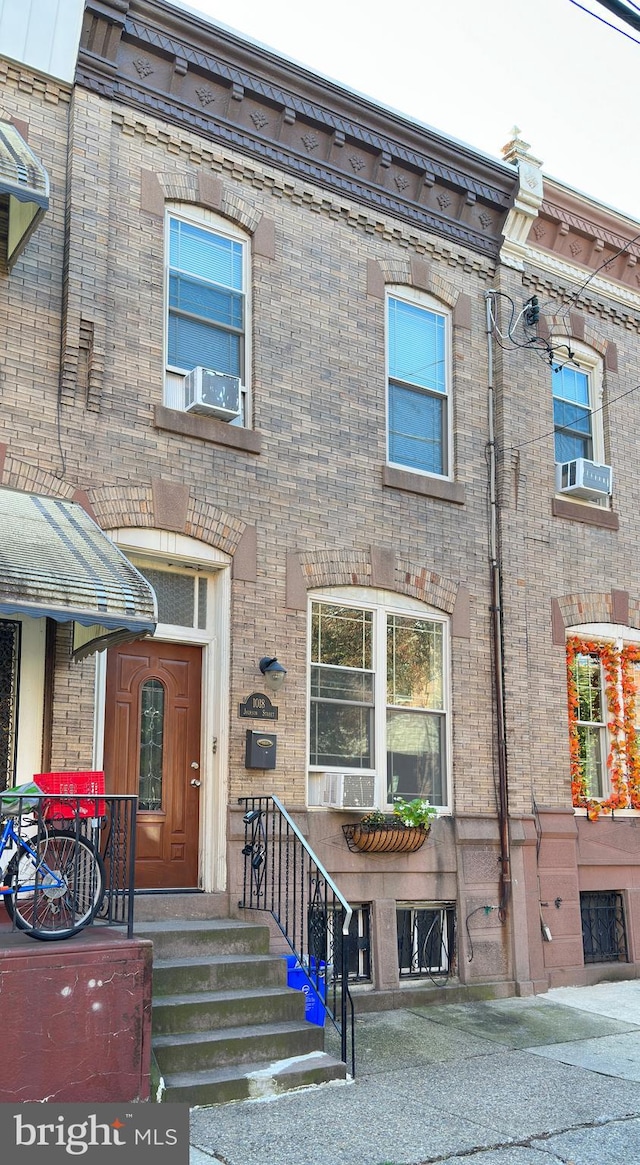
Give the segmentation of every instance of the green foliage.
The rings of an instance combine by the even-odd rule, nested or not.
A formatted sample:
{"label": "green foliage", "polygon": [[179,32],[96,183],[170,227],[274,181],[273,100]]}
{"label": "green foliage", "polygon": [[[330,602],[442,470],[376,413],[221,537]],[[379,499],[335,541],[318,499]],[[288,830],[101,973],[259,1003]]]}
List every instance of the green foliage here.
{"label": "green foliage", "polygon": [[393,813],[407,826],[429,826],[433,818],[437,816],[437,808],[431,805],[427,799],[417,798],[407,802],[401,798],[395,798]]}

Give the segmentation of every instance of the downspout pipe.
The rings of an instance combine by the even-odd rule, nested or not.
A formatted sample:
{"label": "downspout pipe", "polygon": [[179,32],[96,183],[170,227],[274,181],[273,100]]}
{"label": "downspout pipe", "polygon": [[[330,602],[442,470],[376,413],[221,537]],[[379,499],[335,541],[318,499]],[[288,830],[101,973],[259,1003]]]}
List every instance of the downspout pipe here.
{"label": "downspout pipe", "polygon": [[491,291],[485,294],[488,355],[488,438],[489,500],[489,559],[490,565],[493,681],[496,711],[498,781],[497,786],[497,804],[499,824],[500,856],[500,896],[499,913],[501,920],[505,920],[511,896],[511,861],[510,850],[506,734],[502,589],[499,510],[496,480],[495,397],[491,300]]}

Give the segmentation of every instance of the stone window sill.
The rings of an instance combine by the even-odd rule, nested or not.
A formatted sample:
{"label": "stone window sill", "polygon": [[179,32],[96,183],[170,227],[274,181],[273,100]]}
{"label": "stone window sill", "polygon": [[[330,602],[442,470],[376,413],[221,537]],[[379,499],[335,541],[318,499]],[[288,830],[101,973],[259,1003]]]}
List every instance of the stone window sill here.
{"label": "stone window sill", "polygon": [[385,465],[382,471],[382,482],[384,487],[403,490],[424,496],[460,505],[465,505],[465,490],[462,484],[443,479],[429,477]]}
{"label": "stone window sill", "polygon": [[604,509],[596,505],[581,504],[562,498],[555,497],[552,501],[552,513],[554,517],[558,517],[616,531],[619,529],[619,515],[611,510]]}
{"label": "stone window sill", "polygon": [[256,454],[261,452],[262,434],[255,430],[241,428],[215,418],[184,412],[156,404],[154,412],[154,424],[156,428],[245,452]]}

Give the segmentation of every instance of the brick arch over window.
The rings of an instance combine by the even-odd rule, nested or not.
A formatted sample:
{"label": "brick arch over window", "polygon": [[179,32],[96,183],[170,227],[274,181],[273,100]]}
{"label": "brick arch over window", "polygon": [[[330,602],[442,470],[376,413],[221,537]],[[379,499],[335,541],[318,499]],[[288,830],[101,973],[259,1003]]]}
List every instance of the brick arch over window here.
{"label": "brick arch over window", "polygon": [[569,312],[561,311],[554,315],[549,315],[541,318],[539,332],[546,338],[561,337],[566,344],[573,340],[583,344],[605,359],[611,343],[599,333],[587,318],[574,311]]}
{"label": "brick arch over window", "polygon": [[84,502],[84,496],[73,485],[54,473],[12,456],[6,444],[0,444],[0,485],[14,490],[58,498],[63,500]]}
{"label": "brick arch over window", "polygon": [[233,556],[249,528],[243,521],[194,496],[188,486],[155,479],[148,486],[120,487],[99,487],[88,491],[87,499],[96,521],[104,528],[150,527],[184,534]]}
{"label": "brick arch over window", "polygon": [[369,260],[367,270],[367,293],[383,300],[386,285],[403,285],[427,292],[451,309],[455,309],[459,301],[468,298],[439,274],[437,270],[423,260],[407,256],[391,262],[383,260]]}
{"label": "brick arch over window", "polygon": [[363,586],[393,591],[421,600],[426,604],[451,616],[452,635],[464,638],[470,638],[469,591],[457,581],[445,577],[431,570],[427,565],[402,558],[383,548],[373,546],[361,551],[323,551],[291,553],[287,556],[287,607],[299,610],[306,610],[308,590],[342,586]]}
{"label": "brick arch over window", "polygon": [[159,217],[163,216],[166,202],[181,203],[187,205],[197,205],[218,213],[257,237],[257,242],[268,233],[267,226],[271,221],[264,218],[262,212],[246,199],[234,192],[219,178],[204,169],[187,173],[171,172],[158,173],[143,171],[141,175],[141,210]]}
{"label": "brick arch over window", "polygon": [[552,598],[551,605],[553,644],[565,646],[567,628],[596,623],[621,625],[640,630],[640,597],[632,598],[627,591],[613,588],[610,592],[578,593]]}
{"label": "brick arch over window", "polygon": [[79,503],[103,529],[148,527],[182,533],[234,557],[242,545],[243,573],[235,577],[253,578],[255,572],[251,563],[255,558],[255,528],[230,514],[192,495],[190,487],[154,478],[148,486],[98,487],[85,491],[47,471],[11,456],[5,444],[0,444],[0,486]]}

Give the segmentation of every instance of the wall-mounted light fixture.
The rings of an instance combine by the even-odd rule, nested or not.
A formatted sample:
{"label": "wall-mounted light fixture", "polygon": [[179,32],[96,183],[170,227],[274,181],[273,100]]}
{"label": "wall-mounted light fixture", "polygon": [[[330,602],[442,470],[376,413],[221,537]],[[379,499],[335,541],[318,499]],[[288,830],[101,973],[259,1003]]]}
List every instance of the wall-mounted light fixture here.
{"label": "wall-mounted light fixture", "polygon": [[265,686],[271,691],[276,693],[282,688],[286,674],[286,669],[278,662],[277,658],[264,656],[259,662],[259,668],[264,678]]}

